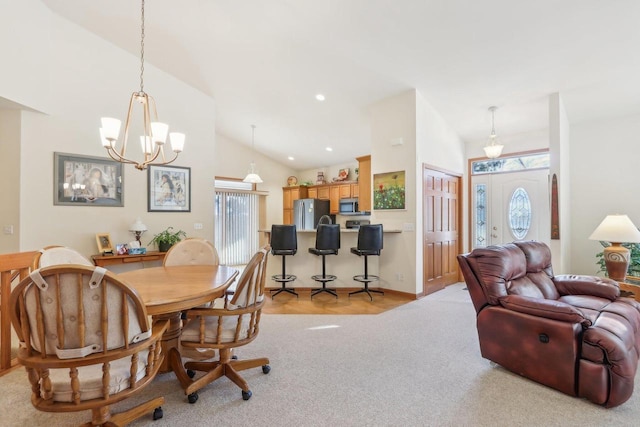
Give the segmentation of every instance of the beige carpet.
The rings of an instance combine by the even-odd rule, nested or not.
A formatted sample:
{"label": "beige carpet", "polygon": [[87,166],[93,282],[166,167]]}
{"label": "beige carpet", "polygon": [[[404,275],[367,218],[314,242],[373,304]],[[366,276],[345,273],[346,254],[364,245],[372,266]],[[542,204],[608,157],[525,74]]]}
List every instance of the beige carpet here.
{"label": "beige carpet", "polygon": [[[634,426],[640,425],[640,389],[636,378],[636,394],[622,406],[608,410],[580,399],[570,397],[507,372],[480,357],[475,326],[475,313],[463,285],[457,284],[427,297],[377,315],[264,315],[261,332],[253,343],[236,351],[239,357],[268,356],[271,360],[272,372],[265,376],[259,368],[244,374],[252,388],[253,398],[243,402],[239,389],[225,378],[201,390],[198,402],[193,405],[188,404],[173,374],[162,375],[145,391],[149,397],[165,394],[164,418],[155,422],[148,416],[131,425],[136,426],[486,426]],[[88,419],[88,414],[48,414],[36,411],[29,403],[29,388],[25,373],[21,370],[1,378],[0,426],[59,426],[76,425]]]}

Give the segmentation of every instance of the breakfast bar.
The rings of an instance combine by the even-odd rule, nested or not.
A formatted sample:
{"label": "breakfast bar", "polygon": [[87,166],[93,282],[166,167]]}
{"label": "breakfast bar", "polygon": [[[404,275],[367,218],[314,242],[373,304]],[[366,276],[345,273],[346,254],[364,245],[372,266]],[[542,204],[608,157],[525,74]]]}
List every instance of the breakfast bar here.
{"label": "breakfast bar", "polygon": [[[326,263],[327,274],[337,275],[337,279],[326,285],[331,288],[358,288],[362,285],[352,279],[354,275],[362,274],[362,260],[358,256],[351,253],[349,248],[357,246],[358,234],[359,229],[340,228],[341,247],[337,255],[327,256]],[[296,280],[286,286],[293,288],[317,288],[319,284],[310,277],[322,272],[322,258],[309,253],[308,249],[315,247],[316,229],[310,230],[297,230],[297,253],[293,256],[287,256],[286,263],[287,273],[297,276]],[[271,276],[281,273],[281,257],[271,255],[267,267],[267,287],[279,287],[277,283],[271,280]],[[378,275],[379,263],[386,257],[383,249],[380,257],[370,257],[369,266],[369,274]],[[395,234],[401,233],[400,229],[383,229],[385,240]],[[267,240],[270,240],[271,229],[264,229],[259,231],[265,233]],[[384,278],[381,278],[380,286],[384,288]]]}

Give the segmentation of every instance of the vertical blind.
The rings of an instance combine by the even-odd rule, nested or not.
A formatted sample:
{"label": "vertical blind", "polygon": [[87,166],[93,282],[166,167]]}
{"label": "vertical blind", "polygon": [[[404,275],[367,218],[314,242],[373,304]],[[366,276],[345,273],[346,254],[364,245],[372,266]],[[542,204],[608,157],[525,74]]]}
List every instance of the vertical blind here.
{"label": "vertical blind", "polygon": [[253,255],[259,249],[258,232],[259,222],[258,218],[259,204],[259,195],[245,192],[221,191],[216,191],[215,196],[215,245],[219,255],[221,265],[238,265],[247,264]]}

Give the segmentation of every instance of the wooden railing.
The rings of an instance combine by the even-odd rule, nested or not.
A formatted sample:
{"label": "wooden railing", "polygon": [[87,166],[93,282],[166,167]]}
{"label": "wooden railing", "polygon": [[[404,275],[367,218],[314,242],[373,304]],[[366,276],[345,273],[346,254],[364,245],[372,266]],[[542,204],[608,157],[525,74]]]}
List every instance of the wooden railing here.
{"label": "wooden railing", "polygon": [[11,320],[9,302],[11,290],[11,286],[14,281],[23,279],[28,275],[34,258],[37,253],[36,251],[26,252],[6,254],[0,254],[0,376],[13,366],[17,364],[17,360],[11,358]]}

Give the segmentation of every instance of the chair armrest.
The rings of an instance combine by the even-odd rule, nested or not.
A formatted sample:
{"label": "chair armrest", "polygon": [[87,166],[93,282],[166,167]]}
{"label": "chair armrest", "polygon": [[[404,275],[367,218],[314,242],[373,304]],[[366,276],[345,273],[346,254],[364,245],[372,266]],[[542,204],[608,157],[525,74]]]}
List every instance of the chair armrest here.
{"label": "chair armrest", "polygon": [[254,312],[261,308],[264,304],[264,300],[260,302],[249,306],[245,308],[240,308],[234,309],[224,308],[220,309],[214,308],[197,308],[189,309],[185,314],[188,319],[194,318],[200,316],[212,316],[216,317],[225,316],[236,316],[240,315]]}
{"label": "chair armrest", "polygon": [[560,295],[590,295],[607,299],[613,301],[620,297],[620,292],[619,286],[616,281],[606,278],[596,276],[578,275],[559,275],[552,278]]}
{"label": "chair armrest", "polygon": [[583,314],[575,307],[560,301],[529,297],[518,295],[508,295],[499,299],[500,305],[509,310],[544,318],[572,323],[579,323],[586,327],[591,326],[591,321],[585,318]]}

